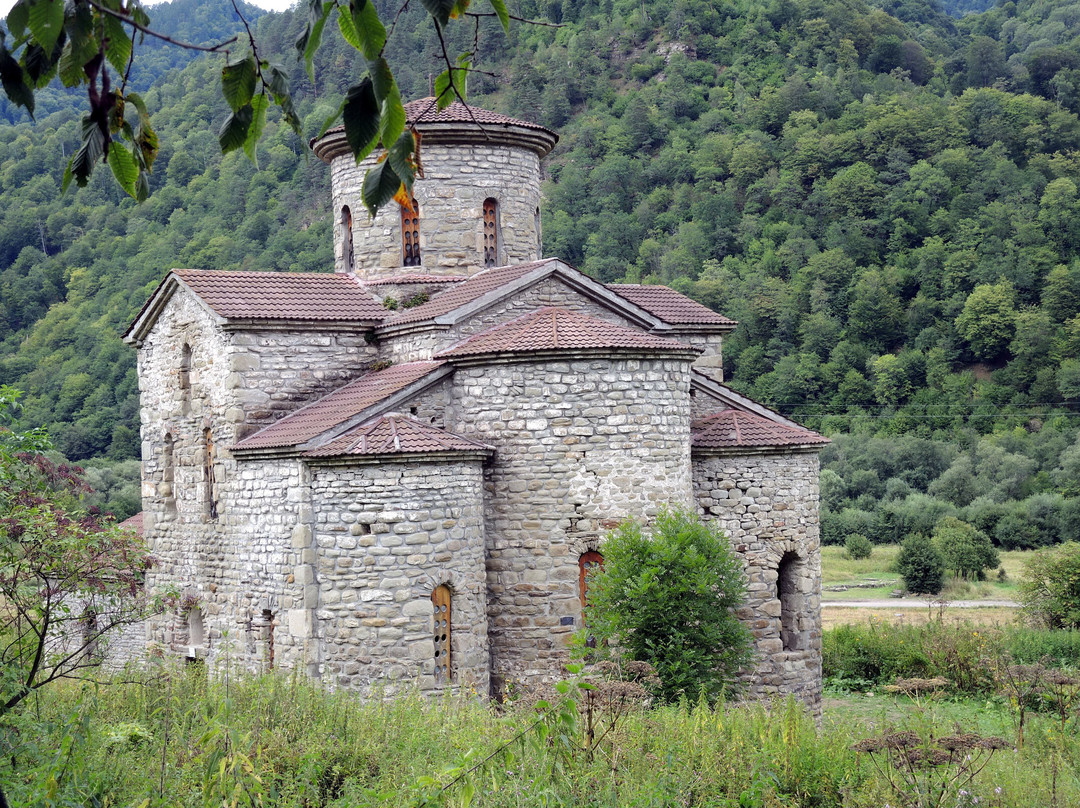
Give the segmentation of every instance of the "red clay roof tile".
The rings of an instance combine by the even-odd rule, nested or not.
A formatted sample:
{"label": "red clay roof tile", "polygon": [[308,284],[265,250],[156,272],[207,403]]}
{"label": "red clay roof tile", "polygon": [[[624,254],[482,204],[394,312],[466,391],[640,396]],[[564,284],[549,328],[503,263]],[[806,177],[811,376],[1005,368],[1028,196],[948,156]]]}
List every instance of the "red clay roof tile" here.
{"label": "red clay roof tile", "polygon": [[139,536],[143,536],[144,512],[139,512],[126,519],[119,523],[118,527],[132,530]]}
{"label": "red clay roof tile", "polygon": [[564,308],[544,307],[479,333],[436,355],[440,358],[461,357],[488,354],[559,350],[592,349],[612,348],[657,351],[697,351],[697,349],[678,342],[619,325]]}
{"label": "red clay roof tile", "polygon": [[493,448],[484,444],[392,412],[359,426],[327,444],[305,453],[305,457],[320,458],[349,456],[369,456],[439,452],[493,452]]}
{"label": "red clay roof tile", "polygon": [[236,444],[234,450],[280,448],[299,445],[342,423],[378,402],[418,381],[444,364],[440,361],[424,361],[397,365],[370,373],[293,412]]}
{"label": "red clay roof tile", "polygon": [[734,409],[726,409],[691,422],[691,446],[696,449],[711,449],[775,447],[821,445],[829,443],[829,439],[807,429],[795,428],[774,422],[756,414]]}
{"label": "red clay roof tile", "polygon": [[173,269],[173,273],[186,284],[220,316],[229,319],[330,321],[382,321],[391,314],[366,292],[355,277],[346,274],[251,272],[182,269]]}
{"label": "red clay roof tile", "polygon": [[385,285],[421,284],[455,284],[465,282],[467,278],[458,276],[445,276],[425,274],[412,274],[379,278],[362,281],[366,286]]}
{"label": "red clay roof tile", "polygon": [[485,270],[470,277],[464,282],[439,294],[426,303],[416,307],[402,311],[383,324],[389,326],[417,323],[433,319],[449,313],[458,308],[472,302],[489,293],[556,259],[543,259],[543,260]]}
{"label": "red clay roof tile", "polygon": [[[433,123],[437,124],[452,123],[516,126],[555,134],[543,126],[536,123],[515,118],[475,106],[467,106],[456,100],[440,112],[437,108],[434,96],[412,100],[404,105],[407,122],[413,124]],[[331,134],[344,131],[344,127],[340,125],[329,129],[323,134]]]}
{"label": "red clay roof tile", "polygon": [[607,288],[666,322],[673,325],[715,325],[736,326],[737,322],[715,312],[705,306],[666,286],[633,284],[608,284]]}

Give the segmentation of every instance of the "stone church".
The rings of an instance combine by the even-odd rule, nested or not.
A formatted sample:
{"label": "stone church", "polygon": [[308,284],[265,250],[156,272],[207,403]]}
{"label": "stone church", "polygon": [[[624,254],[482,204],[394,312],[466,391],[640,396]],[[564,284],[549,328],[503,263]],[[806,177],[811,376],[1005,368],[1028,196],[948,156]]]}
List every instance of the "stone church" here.
{"label": "stone church", "polygon": [[340,128],[312,142],[315,154],[331,166],[336,272],[319,274],[170,270],[124,336],[137,349],[141,400],[143,530],[158,562],[147,579],[151,590],[175,584],[183,594],[176,608],[147,625],[147,639],[172,655],[213,663],[223,653],[251,669],[299,669],[330,686],[391,694],[404,687],[486,693],[561,677],[572,634],[581,628],[587,567],[602,562],[604,534],[627,517],[647,522],[664,504],[694,509],[719,523],[744,561],[750,597],[739,614],[753,634],[757,660],[744,677],[751,696],[792,693],[818,708],[821,690],[821,657],[818,453],[825,440],[723,384],[722,340],[737,324],[667,287],[600,283],[559,259],[543,257],[540,218],[542,160],[558,137],[539,125],[456,103],[440,112],[425,98],[405,108],[423,138],[424,176],[414,184],[414,210],[389,206],[371,220],[361,202],[362,180],[373,159],[356,165]]}

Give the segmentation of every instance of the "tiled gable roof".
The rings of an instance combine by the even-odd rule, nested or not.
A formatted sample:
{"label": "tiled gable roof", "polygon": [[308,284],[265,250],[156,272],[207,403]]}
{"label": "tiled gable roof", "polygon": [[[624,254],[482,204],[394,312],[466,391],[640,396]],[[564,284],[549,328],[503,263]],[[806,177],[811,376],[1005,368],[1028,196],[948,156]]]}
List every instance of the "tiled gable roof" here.
{"label": "tiled gable roof", "polygon": [[322,446],[305,453],[304,457],[321,458],[352,456],[375,456],[401,454],[444,452],[493,452],[492,448],[479,442],[460,436],[396,413],[391,413],[377,418],[349,431],[340,437]]}
{"label": "tiled gable roof", "polygon": [[440,361],[423,361],[397,365],[370,373],[293,412],[236,444],[232,449],[241,450],[282,448],[299,445],[346,421],[397,392],[420,380],[444,364]]}
{"label": "tiled gable roof", "polygon": [[608,284],[607,288],[671,325],[714,325],[735,327],[737,322],[715,312],[705,306],[666,286],[633,284]]}
{"label": "tiled gable roof", "polygon": [[767,419],[757,414],[733,409],[727,409],[691,422],[691,444],[693,449],[727,449],[822,445],[831,442],[826,437],[806,429],[790,427]]}
{"label": "tiled gable roof", "polygon": [[138,535],[143,536],[144,516],[143,512],[139,512],[124,520],[118,524],[118,527],[132,530]]}
{"label": "tiled gable roof", "polygon": [[392,326],[424,322],[447,314],[484,296],[544,265],[558,259],[543,259],[543,260],[489,269],[473,275],[464,282],[439,294],[426,303],[416,307],[402,311],[385,322],[385,326]]}
{"label": "tiled gable roof", "polygon": [[440,358],[462,357],[489,354],[560,350],[591,349],[627,349],[657,351],[696,351],[696,349],[673,340],[649,334],[560,307],[545,307],[479,333],[436,355]]}
{"label": "tiled gable roof", "polygon": [[227,319],[332,321],[382,321],[390,313],[366,292],[354,276],[345,274],[250,272],[180,269],[174,269],[173,273],[186,284],[218,315]]}

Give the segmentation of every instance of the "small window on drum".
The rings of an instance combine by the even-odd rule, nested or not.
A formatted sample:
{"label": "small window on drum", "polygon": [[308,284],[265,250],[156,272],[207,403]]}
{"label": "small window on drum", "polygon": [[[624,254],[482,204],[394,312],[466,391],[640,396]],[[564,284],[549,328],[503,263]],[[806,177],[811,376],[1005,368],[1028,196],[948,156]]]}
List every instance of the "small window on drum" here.
{"label": "small window on drum", "polygon": [[451,660],[451,638],[452,622],[451,593],[449,588],[445,585],[441,585],[433,591],[431,597],[433,609],[435,679],[438,683],[449,684],[453,671]]}
{"label": "small window on drum", "polygon": [[402,238],[402,260],[403,266],[421,266],[421,261],[419,239],[419,207],[414,197],[411,201],[411,209],[402,205],[401,210]]}
{"label": "small window on drum", "polygon": [[343,257],[347,271],[352,272],[355,268],[355,260],[353,242],[353,221],[350,208],[347,206],[343,206],[341,212],[342,242],[342,247]]}
{"label": "small window on drum", "polygon": [[498,202],[493,198],[487,198],[483,204],[483,254],[485,267],[494,267],[498,265]]}

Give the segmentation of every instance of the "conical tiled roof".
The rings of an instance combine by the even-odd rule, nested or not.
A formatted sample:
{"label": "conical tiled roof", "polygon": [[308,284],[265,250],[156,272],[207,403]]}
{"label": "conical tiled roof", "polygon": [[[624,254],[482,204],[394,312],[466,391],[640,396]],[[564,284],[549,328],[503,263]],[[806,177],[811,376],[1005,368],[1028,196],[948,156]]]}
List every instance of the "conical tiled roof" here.
{"label": "conical tiled roof", "polygon": [[391,413],[377,418],[356,428],[327,444],[305,453],[304,457],[321,458],[352,456],[379,456],[383,455],[446,452],[494,452],[491,447],[396,413]]}
{"label": "conical tiled roof", "polygon": [[698,352],[696,348],[665,338],[659,337],[560,307],[545,307],[479,333],[436,355],[436,358],[450,358],[492,354],[592,349]]}
{"label": "conical tiled roof", "polygon": [[721,449],[814,446],[829,444],[828,438],[807,429],[795,428],[780,424],[753,413],[732,409],[726,409],[691,422],[691,444],[693,449]]}

